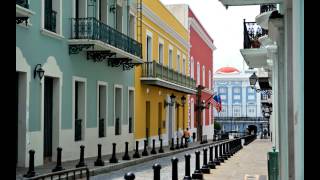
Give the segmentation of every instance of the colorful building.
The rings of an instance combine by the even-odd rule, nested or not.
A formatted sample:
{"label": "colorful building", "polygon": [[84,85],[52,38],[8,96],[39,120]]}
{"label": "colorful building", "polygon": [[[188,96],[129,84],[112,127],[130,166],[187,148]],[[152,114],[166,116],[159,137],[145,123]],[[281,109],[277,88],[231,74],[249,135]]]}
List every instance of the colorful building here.
{"label": "colorful building", "polygon": [[[188,110],[189,106],[187,103],[183,104],[183,98],[187,99],[188,94],[192,94],[196,93],[195,82],[190,76],[189,69],[189,36],[188,29],[183,26],[159,0],[142,0],[142,12],[141,37],[143,49],[142,51],[143,55],[144,65],[136,67],[135,78],[135,107],[136,112],[135,116],[136,120],[135,127],[135,136],[138,141],[147,139],[150,146],[152,139],[156,139],[156,145],[159,145],[158,137],[162,137],[164,145],[168,145],[169,139],[178,137],[181,138],[183,129],[187,128],[188,116]],[[140,143],[141,148],[144,143]],[[139,33],[139,24],[137,31]]]}
{"label": "colorful building", "polygon": [[135,40],[136,6],[135,1],[121,0],[72,0],[68,1],[58,0],[52,0],[32,1],[22,0],[16,2],[16,102],[17,166],[23,167],[28,166],[29,158],[29,150],[35,150],[35,166],[41,165],[56,160],[57,147],[62,147],[62,161],[79,159],[80,153],[80,145],[85,145],[85,157],[92,157],[97,155],[97,144],[102,143],[102,154],[110,154],[112,150],[112,143],[117,143],[117,152],[124,152],[125,141],[129,141],[129,149],[133,150],[135,139],[134,133],[135,115],[134,107],[135,101],[134,66],[142,63],[141,55],[141,44]]}
{"label": "colorful building", "polygon": [[[191,77],[195,79],[197,86],[201,85],[203,88],[200,93],[200,102],[204,101],[207,103],[213,94],[213,52],[216,48],[213,40],[208,33],[189,6],[184,4],[179,4],[177,5],[167,5],[168,9],[176,16],[188,31],[190,37],[189,42],[191,46],[189,51],[190,61],[190,71]],[[203,109],[201,116],[199,121],[197,115],[197,104],[198,104],[196,95],[191,95],[188,102],[189,106],[188,126],[191,132],[198,132],[198,135],[200,129],[196,128],[200,125],[202,128],[202,135],[207,135],[207,139],[212,139],[214,131],[214,124],[213,109],[212,104]]]}

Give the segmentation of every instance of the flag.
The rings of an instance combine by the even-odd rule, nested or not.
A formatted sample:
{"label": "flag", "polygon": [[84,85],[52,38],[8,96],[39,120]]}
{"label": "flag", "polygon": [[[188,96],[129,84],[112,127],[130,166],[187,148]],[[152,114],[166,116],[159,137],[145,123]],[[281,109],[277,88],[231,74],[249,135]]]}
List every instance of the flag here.
{"label": "flag", "polygon": [[221,97],[219,95],[215,95],[213,98],[213,104],[215,108],[216,108],[218,112],[221,112],[222,108]]}

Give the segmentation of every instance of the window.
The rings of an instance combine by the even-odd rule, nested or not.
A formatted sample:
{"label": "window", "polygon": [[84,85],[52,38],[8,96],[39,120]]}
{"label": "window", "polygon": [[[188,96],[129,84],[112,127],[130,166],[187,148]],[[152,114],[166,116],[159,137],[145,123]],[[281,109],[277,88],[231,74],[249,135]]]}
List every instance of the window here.
{"label": "window", "polygon": [[163,64],[163,44],[161,43],[159,43],[159,63],[162,64]]}
{"label": "window", "polygon": [[202,83],[205,88],[205,67],[203,64],[202,69]]}
{"label": "window", "polygon": [[186,72],[186,60],[187,59],[183,58],[182,70],[182,74],[184,74],[185,76]]}
{"label": "window", "polygon": [[219,88],[219,92],[222,93],[227,93],[226,90],[228,89],[224,88]]}
{"label": "window", "polygon": [[61,0],[44,0],[44,21],[44,26],[41,26],[45,29],[49,31],[54,32],[58,34],[61,34],[61,18],[62,20],[61,13]]}
{"label": "window", "polygon": [[128,102],[129,100],[128,105],[129,105],[128,109],[129,119],[128,117],[129,123],[129,131],[127,132],[132,133],[134,132],[134,89],[130,88],[129,89],[129,95]]}
{"label": "window", "polygon": [[[131,14],[130,13],[129,20],[129,30],[128,35],[133,39],[135,39],[135,16]],[[107,24],[106,22],[105,24]]]}
{"label": "window", "polygon": [[147,53],[147,60],[148,62],[152,62],[152,37],[148,35],[147,36],[147,47],[146,45],[147,51],[146,50]]}
{"label": "window", "polygon": [[177,72],[181,73],[181,69],[180,60],[180,56],[178,53],[177,57],[177,61],[176,68]]}
{"label": "window", "polygon": [[106,135],[107,115],[107,96],[108,98],[107,91],[107,84],[103,82],[99,81],[98,82],[98,90],[97,95],[98,103],[98,107],[97,109],[98,113],[97,118],[98,116],[98,134],[99,138],[107,136]]}
{"label": "window", "polygon": [[234,95],[233,98],[235,100],[240,100],[240,95]]}
{"label": "window", "polygon": [[248,93],[254,93],[254,89],[253,89],[250,87],[246,88],[248,89]]}
{"label": "window", "polygon": [[253,95],[248,95],[248,100],[255,100],[255,96]]}
{"label": "window", "polygon": [[225,100],[226,99],[226,95],[220,95],[221,99]]}
{"label": "window", "polygon": [[74,77],[73,82],[74,85],[73,90],[74,98],[73,103],[74,113],[75,141],[79,141],[84,140],[85,127],[86,111],[86,80],[87,79]]}
{"label": "window", "polygon": [[122,86],[118,85],[115,85],[114,92],[114,112],[115,130],[115,135],[120,135],[121,133],[121,123],[123,111],[122,108],[123,104],[122,106]]}
{"label": "window", "polygon": [[208,76],[209,85],[209,89],[210,91],[212,87],[211,86],[211,71],[209,69]]}
{"label": "window", "polygon": [[169,49],[169,68],[172,69],[173,69],[173,63],[172,59],[173,55],[173,50],[171,49]]}
{"label": "window", "polygon": [[117,3],[116,8],[116,28],[118,32],[123,32],[122,29],[122,25],[123,21],[122,17],[123,19],[123,9],[121,5],[120,7]]}
{"label": "window", "polygon": [[240,88],[234,88],[233,91],[233,93],[240,93]]}
{"label": "window", "polygon": [[200,83],[200,64],[201,63],[197,62],[197,85],[201,84]]}
{"label": "window", "polygon": [[241,115],[241,110],[239,106],[234,106],[233,109],[233,117],[240,117]]}
{"label": "window", "polygon": [[191,78],[195,79],[194,78],[194,60],[192,56],[191,59],[191,69],[190,67],[191,71]]}

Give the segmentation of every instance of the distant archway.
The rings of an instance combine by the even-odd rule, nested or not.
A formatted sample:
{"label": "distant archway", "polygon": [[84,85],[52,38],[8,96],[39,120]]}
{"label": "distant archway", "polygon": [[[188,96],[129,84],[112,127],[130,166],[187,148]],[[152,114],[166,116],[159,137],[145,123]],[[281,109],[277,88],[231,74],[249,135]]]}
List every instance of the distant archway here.
{"label": "distant archway", "polygon": [[257,126],[255,125],[249,125],[248,128],[249,134],[253,134],[251,133],[256,134],[257,134]]}

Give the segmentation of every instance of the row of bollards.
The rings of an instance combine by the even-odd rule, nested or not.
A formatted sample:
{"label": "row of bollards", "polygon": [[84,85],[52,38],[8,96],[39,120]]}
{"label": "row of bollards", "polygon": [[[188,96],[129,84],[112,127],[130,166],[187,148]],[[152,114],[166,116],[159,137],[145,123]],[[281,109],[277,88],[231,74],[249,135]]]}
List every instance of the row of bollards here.
{"label": "row of bollards", "polygon": [[[204,149],[204,165],[200,168],[200,152],[196,153],[196,172],[191,176],[200,176],[198,172],[205,173],[210,172],[210,168],[213,169],[218,165],[229,157],[233,155],[234,153],[242,148],[241,143],[241,138],[225,143],[221,143],[214,146],[209,146],[210,152],[209,164],[207,161],[207,149]],[[23,177],[34,177],[36,173],[34,169],[34,159],[35,151],[30,149],[29,154],[30,158],[29,159],[29,168],[27,172]],[[58,146],[57,151],[57,162],[55,167],[51,172],[63,171],[64,169],[61,162],[62,148]],[[179,146],[179,137],[177,140],[176,149],[174,146],[174,140],[172,137],[172,141],[170,149],[172,150],[177,149],[188,147],[188,141],[183,137]],[[80,149],[80,159],[75,168],[83,167],[87,166],[84,160],[84,154],[85,146],[81,144]],[[95,166],[104,166],[104,162],[102,159],[101,153],[102,145],[98,143],[98,154],[97,159],[94,163]],[[116,143],[113,143],[112,155],[108,162],[113,163],[117,163],[119,162],[116,156]],[[121,160],[129,160],[131,159],[128,152],[128,142],[125,142],[125,153]],[[133,158],[140,158],[139,149],[138,151],[139,144],[138,140],[136,143],[135,154],[133,154]],[[141,156],[148,156],[149,154],[147,150],[147,140],[144,140],[144,149]],[[155,140],[153,140],[153,146],[150,154],[157,154],[155,147]],[[164,153],[162,145],[163,141],[164,140],[160,139],[160,147],[158,151],[160,153]],[[188,156],[186,156],[186,166],[190,165],[190,156],[189,158],[189,165],[188,165]],[[215,148],[215,155],[213,159],[213,148]],[[219,147],[219,157],[218,154],[218,145]],[[183,139],[185,139],[185,143],[183,144]],[[188,174],[187,169],[186,167],[186,174]],[[186,178],[191,175],[189,174]],[[191,168],[189,167],[189,172]]]}
{"label": "row of bollards", "polygon": [[[184,180],[200,179],[201,180],[203,179],[203,174],[210,174],[210,169],[215,169],[219,165],[227,160],[227,158],[233,156],[233,154],[240,150],[242,147],[240,138],[236,139],[226,142],[224,142],[209,146],[209,163],[207,155],[208,148],[203,148],[203,164],[200,168],[200,150],[195,151],[195,169],[191,176],[190,169],[190,164],[191,154],[185,154],[185,175],[183,179]],[[171,158],[172,166],[172,180],[178,180],[178,165],[179,159],[175,157]],[[161,164],[154,164],[153,167],[154,180],[160,180],[161,170]],[[132,172],[125,174],[124,179],[127,180],[135,180],[135,176]],[[213,150],[215,151],[213,154]]]}
{"label": "row of bollards", "polygon": [[[34,159],[35,151],[30,149],[29,154],[30,158],[29,159],[29,167],[27,173],[23,176],[28,178],[33,177],[36,175],[34,168]],[[57,151],[57,160],[56,165],[54,169],[52,169],[52,172],[56,172],[60,171],[65,170],[62,166],[61,156],[62,154],[62,148],[58,146]],[[77,168],[88,166],[85,163],[84,158],[84,154],[85,146],[81,144],[80,149],[80,159],[76,167]],[[98,154],[97,159],[94,163],[95,166],[104,166],[104,162],[102,159],[101,151],[102,147],[102,145],[98,143]],[[112,155],[110,159],[109,160],[110,163],[117,163],[119,162],[116,156],[116,143],[113,143]],[[122,156],[122,160],[129,160],[131,159],[129,155],[128,148],[128,142],[125,142],[125,153],[123,157]],[[136,141],[136,147],[134,155],[133,153],[133,158],[140,158],[139,150],[138,149],[139,145],[139,141]],[[147,156],[149,155],[147,149],[147,142],[145,139],[144,144],[144,151],[142,152],[142,156]],[[155,140],[153,140],[153,145],[152,149],[151,154],[157,154],[156,150],[155,149]],[[162,146],[162,139],[160,139],[160,148],[158,152],[160,153],[164,153],[164,150]]]}

